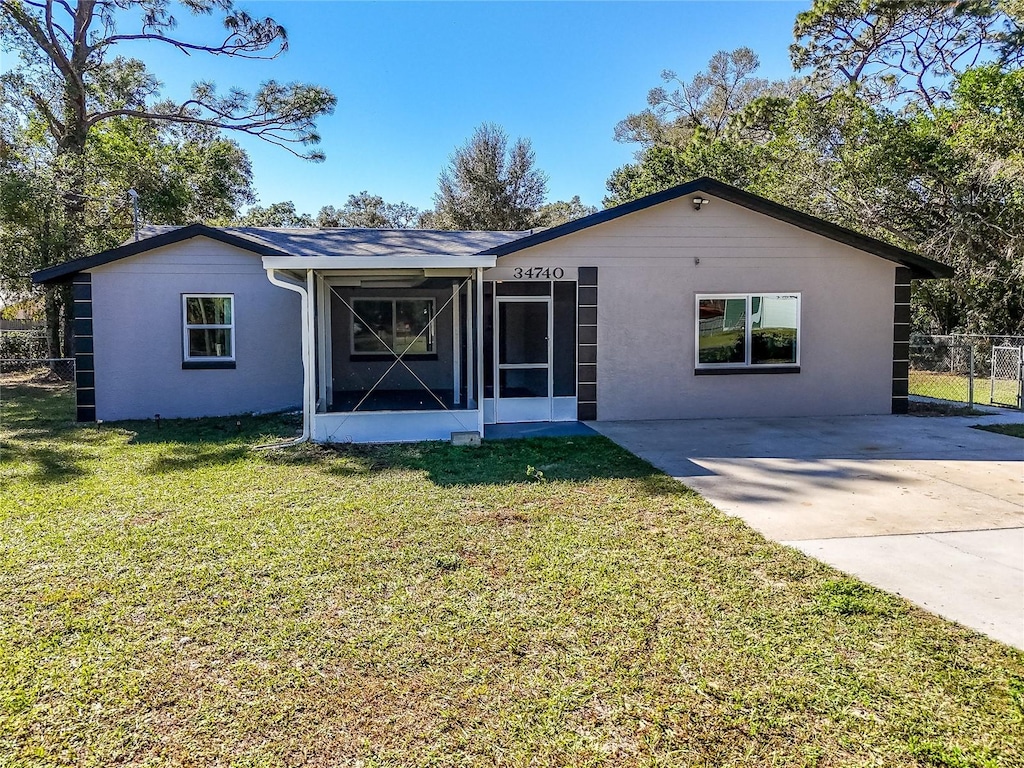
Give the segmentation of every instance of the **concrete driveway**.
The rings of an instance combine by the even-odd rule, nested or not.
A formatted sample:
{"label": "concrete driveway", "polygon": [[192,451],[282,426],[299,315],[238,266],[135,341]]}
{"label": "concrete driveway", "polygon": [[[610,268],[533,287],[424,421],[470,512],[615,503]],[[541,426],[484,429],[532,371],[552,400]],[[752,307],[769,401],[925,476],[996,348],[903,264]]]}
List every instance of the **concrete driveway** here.
{"label": "concrete driveway", "polygon": [[1024,440],[969,428],[973,424],[1021,421],[1021,414],[969,418],[896,416],[627,422],[601,422],[591,425],[598,431],[693,488],[724,512],[740,517],[767,537],[783,542],[888,591],[902,595],[929,610],[1024,650]]}

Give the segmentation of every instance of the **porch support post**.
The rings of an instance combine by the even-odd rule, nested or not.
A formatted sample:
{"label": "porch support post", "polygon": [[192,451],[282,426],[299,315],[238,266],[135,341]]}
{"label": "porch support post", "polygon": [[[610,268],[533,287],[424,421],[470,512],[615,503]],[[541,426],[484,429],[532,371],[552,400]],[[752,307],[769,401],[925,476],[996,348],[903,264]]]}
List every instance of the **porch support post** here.
{"label": "porch support post", "polygon": [[329,380],[328,373],[330,369],[327,343],[328,339],[328,321],[327,306],[329,302],[329,295],[325,280],[322,275],[316,275],[316,302],[315,313],[317,329],[316,356],[318,376],[318,389],[317,393],[318,405],[318,410],[326,411],[329,404]]}
{"label": "porch support post", "polygon": [[476,404],[478,412],[478,429],[482,438],[484,433],[484,351],[483,328],[484,323],[483,312],[483,268],[477,267],[476,272],[476,297],[474,309],[476,322],[475,340],[476,344]]}
{"label": "porch support post", "polygon": [[[452,299],[453,335],[453,403],[458,406],[461,402],[461,329],[460,296],[463,286],[456,281],[452,286],[453,295]],[[471,398],[467,392],[467,400]]]}
{"label": "porch support post", "polygon": [[310,369],[305,381],[305,409],[309,414],[311,429],[313,417],[316,412],[317,392],[317,357],[318,349],[315,318],[316,293],[315,286],[315,275],[313,269],[306,269],[306,294],[308,298],[305,308],[306,312],[303,321],[305,325],[305,338],[308,344],[307,357],[309,361]]}
{"label": "porch support post", "polygon": [[473,284],[471,280],[465,287],[466,322],[464,329],[464,335],[466,343],[466,375],[467,407],[471,409],[478,406],[475,388],[475,326],[475,322],[473,290]]}

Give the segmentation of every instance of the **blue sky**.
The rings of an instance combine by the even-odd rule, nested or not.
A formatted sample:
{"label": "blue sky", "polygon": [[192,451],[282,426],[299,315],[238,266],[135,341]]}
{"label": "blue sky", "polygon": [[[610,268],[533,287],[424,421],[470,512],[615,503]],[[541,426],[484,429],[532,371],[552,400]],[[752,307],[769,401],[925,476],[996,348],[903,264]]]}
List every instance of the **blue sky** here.
{"label": "blue sky", "polygon": [[[792,73],[787,55],[795,16],[808,2],[445,2],[238,2],[254,15],[271,15],[288,30],[291,48],[282,58],[269,62],[240,61],[197,55],[187,57],[170,48],[149,45],[132,49],[164,83],[164,95],[184,98],[192,81],[203,79],[250,89],[267,79],[314,82],[331,88],[340,100],[336,112],[319,123],[327,162],[316,165],[293,158],[285,151],[245,137],[240,140],[252,157],[256,187],[262,204],[292,199],[300,210],[315,214],[323,204],[342,205],[349,194],[365,189],[392,202],[403,200],[421,208],[431,207],[438,174],[451,154],[484,120],[501,124],[511,137],[531,138],[539,167],[549,175],[549,201],[579,194],[585,203],[600,205],[609,173],[631,159],[636,148],[613,141],[614,124],[631,111],[643,109],[648,89],[661,84],[660,72],[669,67],[685,78],[702,68],[715,51],[747,45],[760,54],[763,77],[782,77]],[[220,31],[209,19],[196,20],[182,12],[179,32],[211,38]]]}

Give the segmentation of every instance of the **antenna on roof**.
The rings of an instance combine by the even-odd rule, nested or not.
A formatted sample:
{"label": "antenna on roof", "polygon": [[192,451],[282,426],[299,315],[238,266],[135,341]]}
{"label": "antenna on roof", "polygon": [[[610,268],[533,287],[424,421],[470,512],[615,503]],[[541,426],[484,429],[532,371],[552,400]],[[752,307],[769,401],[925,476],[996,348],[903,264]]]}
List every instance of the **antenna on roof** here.
{"label": "antenna on roof", "polygon": [[139,194],[133,187],[127,191],[127,194],[132,203],[132,212],[134,236],[136,243],[139,239],[140,224],[139,207]]}

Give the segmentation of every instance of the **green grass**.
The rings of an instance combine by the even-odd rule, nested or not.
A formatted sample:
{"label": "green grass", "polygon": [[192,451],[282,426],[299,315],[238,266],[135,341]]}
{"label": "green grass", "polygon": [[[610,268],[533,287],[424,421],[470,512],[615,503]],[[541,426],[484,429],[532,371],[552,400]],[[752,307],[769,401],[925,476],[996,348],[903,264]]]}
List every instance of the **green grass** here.
{"label": "green grass", "polygon": [[512,441],[471,449],[438,444],[374,448],[249,450],[268,436],[292,434],[296,424],[284,418],[234,419],[93,426],[71,425],[69,395],[60,389],[25,382],[3,389],[0,483],[0,766],[643,766],[1024,766],[1024,655],[924,612],[762,537],[602,438]]}
{"label": "green grass", "polygon": [[1020,438],[1024,438],[1024,424],[1004,424],[976,425],[975,428],[996,433],[1007,435]]}
{"label": "green grass", "polygon": [[[968,376],[912,370],[909,374],[909,394],[914,395],[967,403],[970,396]],[[986,378],[975,378],[974,403],[981,405],[1013,405],[1017,404],[1018,382],[1009,380],[996,380],[994,399],[991,381]]]}

